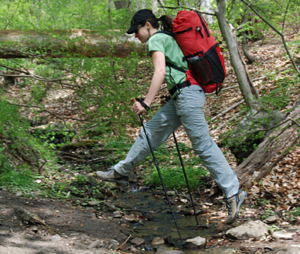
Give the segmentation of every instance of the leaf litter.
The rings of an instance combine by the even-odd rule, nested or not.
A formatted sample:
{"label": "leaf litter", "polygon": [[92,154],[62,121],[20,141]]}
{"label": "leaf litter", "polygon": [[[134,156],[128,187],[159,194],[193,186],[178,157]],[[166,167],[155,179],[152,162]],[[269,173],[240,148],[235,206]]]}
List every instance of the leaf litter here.
{"label": "leaf litter", "polygon": [[[269,174],[259,182],[255,182],[249,191],[247,201],[241,217],[246,219],[251,218],[251,219],[266,215],[266,211],[272,210],[272,213],[283,212],[282,219],[298,223],[300,219],[299,214],[294,215],[288,212],[299,206],[300,200],[300,148],[297,146],[291,150],[287,156],[275,166]],[[243,118],[244,114],[241,110],[245,105],[244,103],[239,106],[220,116],[215,120],[210,123],[210,119],[222,112],[227,108],[242,99],[242,94],[237,86],[237,80],[230,65],[228,53],[224,53],[226,66],[228,74],[223,85],[224,89],[219,96],[213,95],[207,95],[204,111],[206,117],[208,121],[212,138],[218,143],[220,135],[226,132],[233,127]],[[252,79],[257,79],[254,84],[261,96],[265,96],[278,87],[277,81],[288,76],[293,76],[294,72],[288,60],[286,60],[286,54],[281,45],[261,45],[252,42],[249,46],[258,63],[247,66]],[[82,117],[78,111],[77,104],[78,99],[71,89],[53,89],[44,101],[45,107],[60,116],[78,119]],[[18,101],[24,104],[30,95],[25,91],[31,90],[26,87],[23,89],[15,87],[9,87],[6,92],[12,101]],[[280,111],[285,112],[293,107],[294,103],[299,99],[299,85],[293,84],[287,90],[289,93],[289,103]],[[179,142],[183,143],[188,147],[192,146],[183,128],[181,126],[176,132],[176,136]],[[126,128],[126,135],[135,141],[140,131],[140,126],[133,127],[129,124]],[[162,105],[162,98],[167,94],[166,85],[163,85],[155,99],[153,108],[157,105]],[[218,220],[226,217],[226,213],[222,209],[211,212],[208,220]],[[235,158],[227,148],[221,148],[233,169],[237,166],[237,162]],[[35,113],[34,109],[28,108],[22,108],[22,112],[23,116],[33,120]],[[54,115],[50,115],[46,112],[42,112],[37,115],[46,117],[49,123],[57,121]],[[166,142],[168,146],[174,147],[173,141],[170,137]],[[211,210],[211,207],[204,204],[203,209]],[[209,245],[212,246],[217,243],[212,239]],[[223,240],[224,245],[231,243],[227,240]],[[188,158],[190,155],[184,153],[184,158]],[[149,72],[148,82],[151,77],[151,73]],[[69,119],[70,122],[76,122],[76,120]],[[144,119],[149,120],[146,114]],[[94,110],[91,106],[90,111]],[[283,67],[287,69],[282,71]],[[221,128],[218,127],[222,124]]]}

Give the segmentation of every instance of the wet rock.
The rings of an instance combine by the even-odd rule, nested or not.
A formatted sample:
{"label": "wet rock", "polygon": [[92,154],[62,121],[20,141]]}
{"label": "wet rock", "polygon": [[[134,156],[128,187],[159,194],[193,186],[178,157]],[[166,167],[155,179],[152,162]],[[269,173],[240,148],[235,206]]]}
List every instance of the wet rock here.
{"label": "wet rock", "polygon": [[140,245],[144,243],[145,241],[145,240],[141,238],[135,237],[135,238],[131,240],[131,243],[136,245]]}
{"label": "wet rock", "polygon": [[116,250],[119,246],[120,245],[119,242],[113,239],[110,240],[110,244],[109,248],[112,249]]}
{"label": "wet rock", "polygon": [[249,221],[251,222],[247,222],[235,228],[233,228],[229,230],[226,232],[226,236],[232,238],[241,240],[245,240],[251,238],[257,239],[261,239],[263,237],[268,234],[268,225],[264,223],[261,221]]}
{"label": "wet rock", "polygon": [[96,248],[100,248],[104,246],[104,241],[102,240],[97,240],[93,242],[88,246],[89,249]]}
{"label": "wet rock", "polygon": [[176,246],[176,240],[171,236],[167,236],[166,241],[167,244],[171,246]]}
{"label": "wet rock", "polygon": [[129,251],[131,251],[133,253],[139,253],[140,251],[133,246],[130,246]]}
{"label": "wet rock", "polygon": [[278,239],[292,240],[293,238],[294,233],[290,233],[281,231],[276,231],[272,233],[272,237]]}
{"label": "wet rock", "polygon": [[60,241],[62,238],[57,234],[52,236],[51,235],[51,240],[54,241]]}
{"label": "wet rock", "polygon": [[[222,247],[218,248],[209,250],[207,250],[204,252],[202,253],[217,254],[235,254],[240,252],[240,250],[236,248],[230,247]],[[198,253],[200,253],[199,251]]]}
{"label": "wet rock", "polygon": [[121,218],[122,216],[122,215],[119,211],[115,211],[114,213],[113,211],[113,218]]}
{"label": "wet rock", "polygon": [[151,243],[153,245],[158,245],[166,243],[165,242],[162,238],[158,237],[157,237],[153,238],[153,239]]}
{"label": "wet rock", "polygon": [[290,246],[292,247],[287,247],[278,249],[273,253],[275,254],[299,254],[300,252],[300,247],[296,246]]}
{"label": "wet rock", "polygon": [[90,201],[86,204],[89,206],[96,206],[101,203],[101,202],[97,200],[94,200]]}
{"label": "wet rock", "polygon": [[264,223],[271,224],[276,223],[278,220],[278,216],[274,215],[269,217],[263,221]]}
{"label": "wet rock", "polygon": [[139,222],[139,218],[132,214],[133,215],[125,215],[123,218],[124,220],[132,223]]}
{"label": "wet rock", "polygon": [[206,244],[206,239],[199,236],[191,239],[186,240],[186,242],[184,246],[185,248],[190,249],[198,249],[205,248]]}
{"label": "wet rock", "polygon": [[157,250],[155,253],[156,254],[182,254],[184,253],[180,250],[175,250],[172,248],[171,248],[164,246],[161,245]]}

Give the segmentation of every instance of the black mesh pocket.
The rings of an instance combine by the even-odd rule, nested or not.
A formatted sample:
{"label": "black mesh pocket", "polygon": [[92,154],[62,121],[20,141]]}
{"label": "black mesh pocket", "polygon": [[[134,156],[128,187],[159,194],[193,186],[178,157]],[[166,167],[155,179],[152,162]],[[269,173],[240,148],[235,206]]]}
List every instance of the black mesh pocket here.
{"label": "black mesh pocket", "polygon": [[206,56],[205,54],[201,56],[202,57],[197,56],[187,59],[190,64],[192,73],[195,79],[201,84],[208,84],[212,79],[213,78],[212,73],[209,62],[209,60]]}
{"label": "black mesh pocket", "polygon": [[210,68],[211,74],[212,72],[212,78],[211,82],[214,83],[221,83],[223,82],[225,78],[225,74],[224,69],[221,62],[217,49],[218,44],[214,46],[211,49],[206,52],[206,57],[208,61]]}
{"label": "black mesh pocket", "polygon": [[220,57],[217,50],[218,44],[216,44],[211,48],[210,48],[206,53],[201,56],[195,56],[187,59],[190,65],[192,73],[194,77],[201,85],[205,85],[215,83],[219,84],[223,82],[225,78],[225,74],[224,69],[221,62]]}

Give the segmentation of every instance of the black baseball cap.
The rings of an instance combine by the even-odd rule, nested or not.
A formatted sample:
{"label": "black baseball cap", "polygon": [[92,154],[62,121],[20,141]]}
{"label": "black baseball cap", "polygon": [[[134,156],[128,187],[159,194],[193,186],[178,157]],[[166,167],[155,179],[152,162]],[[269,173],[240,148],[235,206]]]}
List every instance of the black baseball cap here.
{"label": "black baseball cap", "polygon": [[142,9],[135,13],[132,19],[131,20],[131,26],[127,31],[126,33],[131,34],[133,34],[136,30],[137,29],[139,24],[144,21],[150,18],[155,17],[155,16],[152,11],[153,10],[146,9]]}

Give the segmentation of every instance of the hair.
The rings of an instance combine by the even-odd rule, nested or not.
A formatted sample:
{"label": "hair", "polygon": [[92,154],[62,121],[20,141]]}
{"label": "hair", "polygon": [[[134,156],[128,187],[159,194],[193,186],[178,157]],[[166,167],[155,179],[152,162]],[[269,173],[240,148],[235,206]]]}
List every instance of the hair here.
{"label": "hair", "polygon": [[[154,28],[159,29],[161,27],[162,30],[165,31],[172,31],[172,19],[171,17],[167,15],[164,15],[159,18],[153,17],[142,22],[140,23],[143,25],[148,21],[152,26]],[[161,25],[159,25],[159,22],[161,22]]]}

